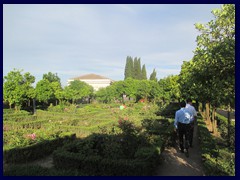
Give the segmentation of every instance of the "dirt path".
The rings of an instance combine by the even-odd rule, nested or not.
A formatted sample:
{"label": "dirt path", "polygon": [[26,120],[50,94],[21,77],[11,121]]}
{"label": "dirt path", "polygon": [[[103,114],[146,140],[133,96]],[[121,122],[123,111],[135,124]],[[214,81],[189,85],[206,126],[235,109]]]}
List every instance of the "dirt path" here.
{"label": "dirt path", "polygon": [[201,158],[201,156],[198,137],[197,134],[197,126],[195,125],[193,144],[193,148],[189,148],[189,157],[187,158],[184,154],[179,151],[178,146],[174,147],[169,147],[165,149],[162,155],[162,162],[158,168],[157,169],[155,177],[156,176],[204,176]]}

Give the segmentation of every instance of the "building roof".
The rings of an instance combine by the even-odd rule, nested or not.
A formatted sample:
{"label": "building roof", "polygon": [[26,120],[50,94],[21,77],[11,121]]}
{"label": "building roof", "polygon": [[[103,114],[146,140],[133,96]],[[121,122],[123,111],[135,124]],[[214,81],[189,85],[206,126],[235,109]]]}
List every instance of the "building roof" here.
{"label": "building roof", "polygon": [[80,79],[109,79],[109,78],[102,76],[94,74],[85,74],[87,75],[84,75],[77,77],[71,79],[77,80]]}

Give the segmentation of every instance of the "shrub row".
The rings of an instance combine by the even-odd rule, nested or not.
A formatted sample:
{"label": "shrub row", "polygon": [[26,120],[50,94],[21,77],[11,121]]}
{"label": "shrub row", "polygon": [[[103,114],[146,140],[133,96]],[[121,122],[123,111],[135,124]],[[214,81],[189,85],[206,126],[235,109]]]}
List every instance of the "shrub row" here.
{"label": "shrub row", "polygon": [[105,134],[93,134],[84,139],[74,141],[56,150],[53,154],[54,164],[56,168],[64,169],[67,167],[71,169],[76,169],[83,173],[89,173],[89,175],[122,176],[151,175],[154,171],[160,159],[159,157],[162,151],[163,144],[163,140],[160,135],[149,134],[147,130],[143,131],[144,127],[137,127],[131,122],[127,120],[120,120],[118,127],[121,131],[121,133],[117,132],[113,129],[113,131]]}
{"label": "shrub row", "polygon": [[12,165],[12,166],[5,168],[3,174],[5,176],[87,176],[87,174],[80,173],[79,171],[75,170],[62,170],[60,171],[54,168],[48,168],[37,165]]}
{"label": "shrub row", "polygon": [[147,175],[151,175],[151,174],[158,163],[160,151],[157,148],[149,147],[140,148],[135,154],[136,159],[118,159],[102,158],[101,156],[97,155],[86,156],[79,153],[75,153],[66,148],[60,148],[54,152],[53,156],[54,162],[55,167],[62,169],[66,169],[66,167],[70,169],[76,169],[82,173],[90,175],[107,176],[126,176]]}
{"label": "shrub row", "polygon": [[6,163],[13,163],[26,162],[24,163],[31,161],[44,157],[52,153],[57,147],[62,146],[65,141],[68,141],[76,138],[76,135],[71,133],[62,133],[58,138],[51,140],[45,140],[38,143],[23,147],[18,147],[10,149],[5,149],[3,152],[3,158]]}

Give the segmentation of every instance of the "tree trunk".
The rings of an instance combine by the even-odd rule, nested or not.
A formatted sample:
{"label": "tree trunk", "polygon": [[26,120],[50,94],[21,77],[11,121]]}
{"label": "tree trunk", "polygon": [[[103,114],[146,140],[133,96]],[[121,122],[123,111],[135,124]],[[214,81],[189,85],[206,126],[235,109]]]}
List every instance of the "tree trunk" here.
{"label": "tree trunk", "polygon": [[[213,127],[211,126],[212,122],[211,124],[210,113],[210,104],[208,101],[206,104],[206,111],[205,109],[206,113],[205,112],[206,116],[206,121],[207,123],[206,124],[210,126],[208,127]],[[210,128],[209,131],[212,131]]]}
{"label": "tree trunk", "polygon": [[16,111],[20,110],[19,106],[15,105],[15,111],[18,112]]}
{"label": "tree trunk", "polygon": [[33,100],[33,113],[35,116],[36,112],[36,102],[34,98]]}
{"label": "tree trunk", "polygon": [[216,117],[215,119],[216,115],[216,108],[217,107],[213,106],[212,113],[212,128],[213,134],[216,134],[217,132],[217,128]]}
{"label": "tree trunk", "polygon": [[208,124],[210,124],[211,120],[210,119],[210,105],[208,101],[205,106],[206,106],[205,110],[205,114],[206,118]]}

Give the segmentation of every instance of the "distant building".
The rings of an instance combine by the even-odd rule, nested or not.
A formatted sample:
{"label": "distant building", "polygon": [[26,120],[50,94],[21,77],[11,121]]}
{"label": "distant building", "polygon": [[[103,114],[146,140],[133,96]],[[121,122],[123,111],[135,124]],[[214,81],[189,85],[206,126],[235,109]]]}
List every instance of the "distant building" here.
{"label": "distant building", "polygon": [[98,91],[100,88],[104,88],[108,86],[113,82],[114,82],[114,81],[110,79],[103,76],[98,75],[94,74],[89,74],[85,75],[69,79],[67,83],[69,86],[70,84],[70,82],[75,80],[79,80],[84,82],[90,85],[94,88],[94,91]]}

